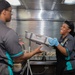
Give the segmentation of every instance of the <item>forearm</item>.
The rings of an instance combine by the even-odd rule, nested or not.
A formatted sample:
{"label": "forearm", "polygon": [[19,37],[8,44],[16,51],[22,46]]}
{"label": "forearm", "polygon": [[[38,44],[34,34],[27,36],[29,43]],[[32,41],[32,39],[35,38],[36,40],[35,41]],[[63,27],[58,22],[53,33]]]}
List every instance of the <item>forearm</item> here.
{"label": "forearm", "polygon": [[22,58],[24,60],[26,60],[30,58],[36,54],[36,51],[34,49],[33,51],[28,53],[24,53],[24,54]]}
{"label": "forearm", "polygon": [[17,62],[22,62],[30,58],[37,53],[36,52],[35,50],[29,53],[25,53],[24,51],[24,54],[19,57],[15,58],[14,61]]}
{"label": "forearm", "polygon": [[59,44],[57,47],[60,52],[64,55],[67,56],[66,48],[65,48]]}
{"label": "forearm", "polygon": [[39,47],[33,50],[31,50],[33,51],[28,53],[24,52],[23,55],[20,56],[15,58],[14,59],[15,62],[22,62],[30,58],[34,55],[42,52],[41,50],[40,50],[42,46],[39,46]]}

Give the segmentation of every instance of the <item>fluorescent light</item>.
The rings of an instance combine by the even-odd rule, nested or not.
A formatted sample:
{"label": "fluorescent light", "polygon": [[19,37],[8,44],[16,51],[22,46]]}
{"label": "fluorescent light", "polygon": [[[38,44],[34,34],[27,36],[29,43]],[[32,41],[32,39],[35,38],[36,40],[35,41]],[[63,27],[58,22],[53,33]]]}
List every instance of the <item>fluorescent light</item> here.
{"label": "fluorescent light", "polygon": [[65,0],[64,3],[65,4],[75,4],[75,0]]}
{"label": "fluorescent light", "polygon": [[21,4],[19,0],[5,0],[8,1],[11,5],[16,6],[22,5]]}

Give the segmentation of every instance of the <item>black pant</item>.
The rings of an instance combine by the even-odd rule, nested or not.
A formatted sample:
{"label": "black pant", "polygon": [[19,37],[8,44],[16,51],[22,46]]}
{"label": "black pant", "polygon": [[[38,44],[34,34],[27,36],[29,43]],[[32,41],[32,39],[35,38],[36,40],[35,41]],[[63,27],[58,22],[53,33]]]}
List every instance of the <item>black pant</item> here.
{"label": "black pant", "polygon": [[63,61],[59,62],[57,62],[56,69],[56,75],[63,75],[63,74],[65,67],[65,62]]}
{"label": "black pant", "polygon": [[63,75],[75,75],[75,68],[74,70],[69,71],[65,71],[64,70]]}

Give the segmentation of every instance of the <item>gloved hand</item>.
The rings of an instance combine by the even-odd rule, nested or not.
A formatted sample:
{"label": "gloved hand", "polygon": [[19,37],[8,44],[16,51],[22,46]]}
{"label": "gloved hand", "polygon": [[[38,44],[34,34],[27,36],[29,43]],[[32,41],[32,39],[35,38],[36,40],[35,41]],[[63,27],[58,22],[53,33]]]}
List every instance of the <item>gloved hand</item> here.
{"label": "gloved hand", "polygon": [[55,46],[58,46],[59,44],[58,40],[56,39],[58,38],[54,38]]}
{"label": "gloved hand", "polygon": [[54,41],[53,43],[54,39],[50,37],[48,39],[48,43],[50,46],[54,46]]}
{"label": "gloved hand", "polygon": [[59,44],[58,40],[56,39],[58,38],[50,38],[52,37],[48,38],[49,45],[52,46],[58,46]]}

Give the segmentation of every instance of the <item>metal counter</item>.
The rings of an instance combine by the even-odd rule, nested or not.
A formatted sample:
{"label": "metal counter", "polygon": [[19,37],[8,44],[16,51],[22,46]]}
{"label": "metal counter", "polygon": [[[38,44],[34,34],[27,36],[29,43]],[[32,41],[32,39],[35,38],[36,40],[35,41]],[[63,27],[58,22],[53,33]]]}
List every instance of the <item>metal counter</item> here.
{"label": "metal counter", "polygon": [[30,61],[30,65],[56,65],[56,61]]}

